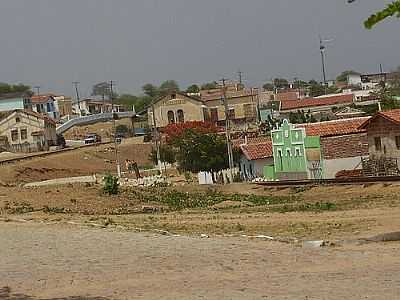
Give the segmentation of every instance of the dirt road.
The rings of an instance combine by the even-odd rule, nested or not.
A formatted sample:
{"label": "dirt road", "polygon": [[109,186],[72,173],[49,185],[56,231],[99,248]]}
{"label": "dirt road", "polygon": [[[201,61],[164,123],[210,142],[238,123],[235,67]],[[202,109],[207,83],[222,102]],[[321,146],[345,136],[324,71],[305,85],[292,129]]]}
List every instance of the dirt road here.
{"label": "dirt road", "polygon": [[[8,299],[90,299],[85,297],[104,297],[108,299],[382,299],[397,299],[400,294],[400,276],[399,243],[312,249],[306,249],[283,243],[248,240],[244,238],[216,238],[204,239],[179,236],[174,237],[140,233],[73,227],[32,224],[0,223],[0,288],[8,286],[11,290],[6,289],[0,290],[0,298]],[[12,293],[20,293],[19,297],[12,298]],[[77,295],[84,298],[67,298]]]}

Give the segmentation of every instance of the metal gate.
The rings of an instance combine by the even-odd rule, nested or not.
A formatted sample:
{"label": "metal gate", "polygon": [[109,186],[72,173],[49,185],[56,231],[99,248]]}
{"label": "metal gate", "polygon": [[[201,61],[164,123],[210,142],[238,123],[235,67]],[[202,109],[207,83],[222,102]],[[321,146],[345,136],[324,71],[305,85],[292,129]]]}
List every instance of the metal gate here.
{"label": "metal gate", "polygon": [[322,165],[320,160],[315,160],[313,161],[308,161],[308,167],[311,179],[315,179],[318,180],[322,179]]}

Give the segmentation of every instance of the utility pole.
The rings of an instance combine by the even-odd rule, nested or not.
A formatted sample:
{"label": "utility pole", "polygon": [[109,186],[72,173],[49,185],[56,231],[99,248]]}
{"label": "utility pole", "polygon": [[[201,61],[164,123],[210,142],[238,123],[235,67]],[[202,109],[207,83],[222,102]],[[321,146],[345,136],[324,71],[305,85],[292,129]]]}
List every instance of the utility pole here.
{"label": "utility pole", "polygon": [[40,94],[40,86],[36,86],[34,87],[36,90],[36,95],[39,96]]}
{"label": "utility pole", "polygon": [[325,54],[326,48],[324,43],[327,43],[333,41],[332,39],[327,40],[323,40],[320,35],[319,37],[320,49],[322,65],[323,82],[324,86],[324,94],[327,94],[327,85],[326,74],[326,70],[325,59],[326,61]]}
{"label": "utility pole", "polygon": [[239,82],[241,86],[242,84],[242,77],[243,73],[239,68],[238,72]]}
{"label": "utility pole", "polygon": [[113,87],[114,83],[111,79],[110,84],[110,98],[111,104],[112,110],[111,108],[112,120],[112,127],[114,143],[115,153],[115,159],[116,163],[117,175],[119,177],[121,177],[121,169],[118,154],[118,145],[116,135],[116,126],[114,110],[113,91]]}
{"label": "utility pole", "polygon": [[225,130],[227,147],[228,157],[229,166],[231,178],[229,179],[233,180],[233,157],[231,140],[230,127],[230,116],[229,111],[226,94],[226,86],[225,84],[226,80],[224,77],[222,80],[223,97],[223,101],[225,110],[226,123],[225,121]]}
{"label": "utility pole", "polygon": [[159,135],[156,124],[155,108],[154,97],[152,99],[152,110],[153,128],[153,136],[155,140],[156,150],[157,162],[159,169],[161,175],[162,173],[162,167],[161,163],[160,150]]}
{"label": "utility pole", "polygon": [[77,102],[78,103],[79,115],[81,115],[80,99],[79,95],[78,86],[81,83],[79,82],[75,81],[77,82],[73,82],[74,87],[75,87]]}
{"label": "utility pole", "polygon": [[324,92],[325,96],[327,94],[326,79],[325,61],[325,46],[323,44],[321,37],[320,38],[320,49],[322,65],[323,80],[324,88]]}

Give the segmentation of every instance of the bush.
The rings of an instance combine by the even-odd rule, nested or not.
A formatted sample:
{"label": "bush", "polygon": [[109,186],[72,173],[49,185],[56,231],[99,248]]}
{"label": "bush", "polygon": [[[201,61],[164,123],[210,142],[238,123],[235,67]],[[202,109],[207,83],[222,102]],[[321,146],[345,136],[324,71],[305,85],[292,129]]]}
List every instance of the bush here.
{"label": "bush", "polygon": [[103,179],[104,183],[103,192],[110,195],[114,195],[118,194],[119,190],[119,181],[118,177],[113,176],[110,174],[109,174]]}

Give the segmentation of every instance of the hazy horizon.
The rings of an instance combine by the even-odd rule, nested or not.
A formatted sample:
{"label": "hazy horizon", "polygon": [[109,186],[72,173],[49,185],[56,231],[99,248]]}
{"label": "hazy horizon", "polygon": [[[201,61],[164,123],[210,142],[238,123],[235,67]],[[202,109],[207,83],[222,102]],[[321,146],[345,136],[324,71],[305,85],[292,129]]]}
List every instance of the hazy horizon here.
{"label": "hazy horizon", "polygon": [[205,0],[201,1],[187,0],[111,0],[3,0],[0,5],[1,49],[2,58],[0,72],[0,82],[29,84],[41,86],[41,92],[52,92],[74,96],[73,81],[79,81],[82,97],[89,96],[93,84],[114,79],[117,92],[138,94],[145,83],[158,84],[165,80],[176,80],[183,89],[193,83],[199,84],[226,77],[235,80],[239,68],[243,73],[245,84],[257,86],[275,77],[310,79],[321,80],[321,67],[318,36],[335,39],[327,47],[327,77],[332,79],[343,70],[352,69],[362,72],[377,72],[381,63],[387,71],[400,65],[398,50],[400,43],[398,32],[400,21],[395,18],[385,21],[372,30],[363,29],[363,22],[370,14],[384,6],[388,1],[365,0],[349,5],[346,0],[307,0],[299,1],[287,0],[273,1]]}

